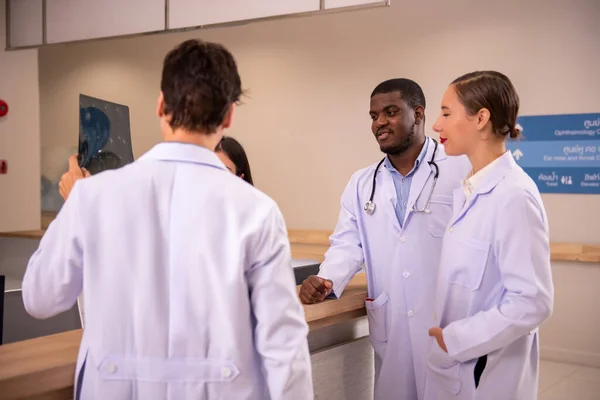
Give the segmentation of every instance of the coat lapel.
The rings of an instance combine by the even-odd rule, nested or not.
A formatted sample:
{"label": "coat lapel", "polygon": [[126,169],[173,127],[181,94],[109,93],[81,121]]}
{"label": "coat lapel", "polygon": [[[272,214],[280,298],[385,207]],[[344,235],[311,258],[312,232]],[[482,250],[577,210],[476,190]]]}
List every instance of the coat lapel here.
{"label": "coat lapel", "polygon": [[450,225],[453,225],[461,219],[476,202],[479,196],[485,195],[491,192],[506,176],[514,167],[516,164],[510,151],[507,151],[496,164],[483,179],[466,202],[462,186],[454,191],[454,208],[453,217]]}
{"label": "coat lapel", "polygon": [[463,209],[465,205],[466,198],[462,186],[453,190],[453,207],[452,222],[458,219],[460,214]]}
{"label": "coat lapel", "polygon": [[[421,209],[425,207],[434,181],[435,168],[428,163],[431,161],[435,146],[435,141],[430,138],[427,140],[428,146],[425,156],[418,168],[415,172],[412,179],[409,195],[408,205],[404,220],[403,226],[405,226],[413,208]],[[438,146],[434,161],[439,161],[445,159],[446,157],[441,146]]]}

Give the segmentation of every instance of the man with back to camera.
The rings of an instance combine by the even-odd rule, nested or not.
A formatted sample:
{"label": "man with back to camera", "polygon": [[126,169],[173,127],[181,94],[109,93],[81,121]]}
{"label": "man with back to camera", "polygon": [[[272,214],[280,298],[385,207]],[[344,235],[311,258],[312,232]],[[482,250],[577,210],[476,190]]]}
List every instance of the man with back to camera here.
{"label": "man with back to camera", "polygon": [[313,400],[311,368],[307,342],[308,327],[296,292],[286,227],[275,202],[228,171],[213,151],[231,123],[233,112],[241,94],[241,83],[234,57],[221,45],[191,40],[176,47],[165,57],[157,112],[164,141],[132,164],[84,179],[75,157],[71,157],[66,183],[78,182],[62,187],[67,200],[56,219],[52,222],[30,261],[23,282],[23,301],[28,312],[38,318],[48,318],[72,307],[83,288],[86,323],[77,364],[76,399],[130,399],[159,400],[213,399],[260,400],[272,399]]}
{"label": "man with back to camera", "polygon": [[[328,296],[339,297],[350,280],[359,271],[364,261],[368,284],[368,298],[365,304],[368,316],[370,337],[375,353],[374,398],[378,400],[414,400],[423,398],[426,370],[426,353],[432,340],[428,335],[434,316],[435,291],[442,238],[451,216],[453,204],[452,191],[460,186],[470,167],[467,159],[446,157],[443,146],[424,134],[425,116],[425,97],[419,84],[407,79],[392,79],[379,84],[371,94],[369,114],[372,120],[372,131],[385,157],[380,163],[376,163],[353,174],[341,198],[341,210],[336,228],[330,239],[331,245],[326,254],[318,275],[310,276],[303,282],[300,293],[301,301],[307,304],[323,301]],[[370,200],[374,183],[373,176],[376,175],[376,185],[371,204]]]}

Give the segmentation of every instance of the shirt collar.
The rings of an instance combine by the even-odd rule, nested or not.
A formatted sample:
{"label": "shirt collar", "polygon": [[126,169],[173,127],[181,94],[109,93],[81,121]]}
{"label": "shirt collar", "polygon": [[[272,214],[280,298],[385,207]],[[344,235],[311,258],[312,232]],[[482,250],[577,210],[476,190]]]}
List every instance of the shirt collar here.
{"label": "shirt collar", "polygon": [[212,151],[204,147],[192,144],[177,142],[163,142],[156,145],[143,155],[139,160],[148,159],[152,159],[166,161],[184,162],[202,164],[221,169],[226,169],[214,151]]}
{"label": "shirt collar", "polygon": [[[418,169],[424,158],[427,152],[429,145],[429,137],[425,137],[425,141],[419,154],[416,160],[413,169],[406,175],[409,176],[412,174]],[[392,172],[398,172],[391,162],[388,155],[387,157],[386,155],[384,163],[385,168]]]}
{"label": "shirt collar", "polygon": [[475,174],[471,176],[472,169],[468,176],[464,178],[462,182],[463,186],[463,190],[467,199],[471,196],[484,179],[489,173],[504,157],[500,156]]}

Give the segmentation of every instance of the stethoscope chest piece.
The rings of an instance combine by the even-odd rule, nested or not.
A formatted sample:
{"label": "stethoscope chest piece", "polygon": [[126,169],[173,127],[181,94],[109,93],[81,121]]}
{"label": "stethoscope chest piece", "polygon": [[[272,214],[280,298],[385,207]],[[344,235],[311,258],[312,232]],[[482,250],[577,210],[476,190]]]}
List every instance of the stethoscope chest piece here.
{"label": "stethoscope chest piece", "polygon": [[376,206],[374,202],[370,200],[366,204],[365,202],[364,208],[365,212],[369,215],[371,215],[374,213]]}

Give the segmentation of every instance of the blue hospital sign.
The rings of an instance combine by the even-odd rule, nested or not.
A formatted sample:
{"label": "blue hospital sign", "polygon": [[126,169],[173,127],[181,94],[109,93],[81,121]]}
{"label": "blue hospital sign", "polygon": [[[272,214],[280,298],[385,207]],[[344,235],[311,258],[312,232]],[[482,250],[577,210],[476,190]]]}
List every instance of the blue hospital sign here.
{"label": "blue hospital sign", "polygon": [[536,183],[541,193],[600,194],[600,113],[590,114],[551,115],[537,116],[521,116],[518,121],[524,137],[516,141],[507,141],[507,147],[512,153],[516,161],[531,177]]}

